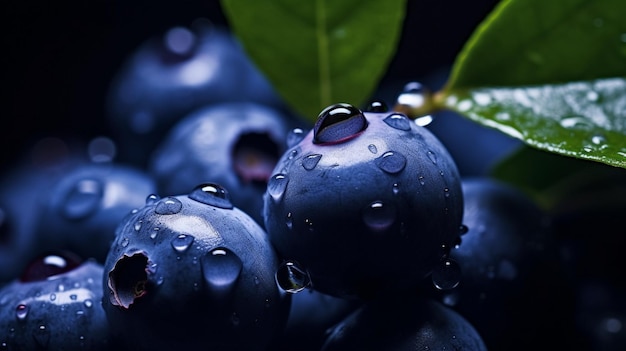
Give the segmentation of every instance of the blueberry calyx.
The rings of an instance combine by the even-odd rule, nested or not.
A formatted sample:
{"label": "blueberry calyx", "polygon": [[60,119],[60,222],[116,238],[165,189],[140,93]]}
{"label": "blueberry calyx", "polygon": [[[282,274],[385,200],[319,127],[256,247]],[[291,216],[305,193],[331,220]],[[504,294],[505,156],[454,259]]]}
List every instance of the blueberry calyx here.
{"label": "blueberry calyx", "polygon": [[361,110],[349,104],[343,103],[337,103],[325,108],[319,115],[313,130],[313,143],[318,144],[334,144],[344,142],[357,136],[367,128],[368,122]]}
{"label": "blueberry calyx", "polygon": [[147,276],[148,258],[144,252],[139,251],[131,254],[124,254],[116,263],[114,267],[108,274],[108,285],[111,295],[111,303],[127,310],[137,299],[147,294],[147,284],[148,280]]}

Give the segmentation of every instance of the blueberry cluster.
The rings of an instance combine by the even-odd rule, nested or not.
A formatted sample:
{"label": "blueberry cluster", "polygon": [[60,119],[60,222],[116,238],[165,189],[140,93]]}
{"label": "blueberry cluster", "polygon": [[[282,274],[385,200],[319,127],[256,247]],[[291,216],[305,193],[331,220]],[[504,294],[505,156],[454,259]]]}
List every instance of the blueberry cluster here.
{"label": "blueberry cluster", "polygon": [[113,135],[78,145],[47,138],[34,145],[28,159],[1,175],[0,197],[0,350],[243,350],[249,351],[414,350],[525,350],[543,343],[616,351],[625,338],[613,305],[583,306],[595,312],[593,321],[578,314],[575,284],[585,283],[586,293],[609,297],[604,285],[571,277],[580,272],[567,266],[588,258],[580,246],[564,246],[558,235],[569,221],[549,215],[522,191],[488,176],[467,176],[434,127],[422,125],[401,112],[390,110],[382,99],[361,107],[339,101],[322,110],[313,126],[289,109],[227,30],[197,20],[191,27],[174,27],[137,48],[112,80],[107,99],[107,114]]}

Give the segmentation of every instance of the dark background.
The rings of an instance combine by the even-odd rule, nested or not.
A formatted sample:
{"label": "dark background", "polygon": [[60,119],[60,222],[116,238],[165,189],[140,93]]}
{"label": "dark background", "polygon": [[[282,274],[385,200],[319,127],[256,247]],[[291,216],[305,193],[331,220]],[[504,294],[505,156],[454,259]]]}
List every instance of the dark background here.
{"label": "dark background", "polygon": [[[217,24],[228,25],[218,1],[174,0],[16,1],[2,1],[2,101],[0,169],[12,166],[33,143],[44,137],[77,137],[87,139],[108,134],[103,105],[109,82],[125,58],[143,41],[176,25],[189,25],[195,18],[204,17]],[[423,0],[407,2],[408,10],[398,51],[381,85],[418,79],[434,70],[451,65],[455,57],[473,30],[496,4],[497,0]]]}

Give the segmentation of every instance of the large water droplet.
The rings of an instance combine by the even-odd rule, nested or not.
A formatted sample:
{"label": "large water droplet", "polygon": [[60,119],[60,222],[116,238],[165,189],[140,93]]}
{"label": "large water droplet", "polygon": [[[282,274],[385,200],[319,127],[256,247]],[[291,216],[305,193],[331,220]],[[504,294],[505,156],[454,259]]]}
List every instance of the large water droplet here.
{"label": "large water droplet", "polygon": [[341,103],[329,106],[320,113],[313,129],[313,143],[319,144],[328,143],[339,143],[350,139],[356,136],[367,128],[368,123],[362,112],[357,108],[349,104]]}
{"label": "large water droplet", "polygon": [[319,162],[322,156],[321,154],[312,154],[305,156],[302,160],[302,165],[306,170],[310,170],[314,169]]}
{"label": "large water droplet", "polygon": [[29,306],[28,306],[24,304],[19,304],[16,308],[15,312],[18,320],[23,320],[27,317],[29,310]]}
{"label": "large water droplet", "polygon": [[386,152],[375,160],[376,165],[384,171],[391,174],[395,174],[401,172],[405,168],[407,160],[405,156],[397,152],[391,151]]}
{"label": "large water droplet", "polygon": [[195,238],[191,235],[185,234],[180,234],[178,235],[172,239],[171,244],[174,249],[178,252],[182,252],[187,250],[193,242]]}
{"label": "large water droplet", "polygon": [[396,210],[392,204],[386,204],[381,201],[376,201],[365,207],[362,214],[362,218],[364,222],[371,230],[376,231],[383,231],[391,227],[395,221],[396,217]]}
{"label": "large water droplet", "polygon": [[383,121],[388,125],[393,128],[400,130],[408,131],[411,130],[411,122],[405,115],[397,113],[395,113],[386,117]]}
{"label": "large water droplet", "polygon": [[288,134],[286,140],[286,144],[288,148],[290,148],[294,146],[300,142],[304,137],[306,134],[304,130],[300,128],[293,128]]}
{"label": "large water droplet", "polygon": [[460,267],[456,261],[450,258],[443,258],[437,266],[433,269],[431,277],[432,277],[432,281],[435,287],[440,290],[447,290],[455,288],[459,284],[461,277],[461,272]]}
{"label": "large water droplet", "polygon": [[298,262],[286,261],[279,266],[275,275],[276,281],[280,288],[289,293],[296,293],[300,292],[306,288],[311,284],[311,280],[307,271],[299,266]]}
{"label": "large water droplet", "polygon": [[243,266],[241,259],[233,252],[226,248],[216,248],[201,257],[201,266],[204,279],[212,294],[216,297],[225,297],[231,292],[240,277]]}
{"label": "large water droplet", "polygon": [[189,198],[208,205],[226,209],[231,209],[233,208],[228,191],[220,185],[213,183],[205,183],[195,187],[191,193],[189,194]]}
{"label": "large water droplet", "polygon": [[279,173],[270,178],[267,187],[267,191],[274,201],[279,201],[284,194],[287,187],[289,181],[289,177],[287,175]]}
{"label": "large water droplet", "polygon": [[155,213],[162,215],[172,215],[180,212],[182,208],[182,202],[174,197],[166,197],[158,202],[155,208]]}
{"label": "large water droplet", "polygon": [[85,218],[97,211],[101,202],[104,187],[101,181],[93,179],[83,179],[76,182],[65,196],[62,206],[62,213],[67,219],[74,220]]}

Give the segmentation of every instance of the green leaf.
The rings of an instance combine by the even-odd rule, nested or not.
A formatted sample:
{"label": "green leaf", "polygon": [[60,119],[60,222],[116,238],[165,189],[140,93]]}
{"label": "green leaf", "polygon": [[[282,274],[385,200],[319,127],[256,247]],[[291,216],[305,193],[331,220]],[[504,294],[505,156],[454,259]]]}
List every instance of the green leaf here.
{"label": "green leaf", "polygon": [[265,74],[288,104],[305,118],[313,122],[323,108],[335,103],[344,102],[359,106],[365,103],[370,97],[386,70],[389,62],[393,56],[400,36],[406,8],[405,0],[390,0],[386,1],[368,0],[335,1],[327,0],[304,1],[300,0],[272,0],[266,1],[222,0],[224,11],[233,30],[252,59]]}
{"label": "green leaf", "polygon": [[545,209],[552,212],[572,209],[579,210],[586,208],[596,210],[608,209],[623,206],[626,198],[626,170],[595,162],[568,157],[544,151],[531,147],[523,147],[513,154],[496,165],[492,170],[491,175],[517,187],[533,198]]}
{"label": "green leaf", "polygon": [[446,85],[435,96],[434,107],[452,109],[484,125],[495,128],[540,149],[563,155],[605,163],[613,166],[626,168],[626,20],[626,0],[566,0],[556,1],[534,0],[503,0],[475,31],[458,56]]}
{"label": "green leaf", "polygon": [[484,125],[492,127],[521,140],[534,147],[563,155],[596,161],[619,167],[626,168],[626,79],[619,78],[551,85],[468,89],[457,89],[448,94],[445,103],[448,107]]}

